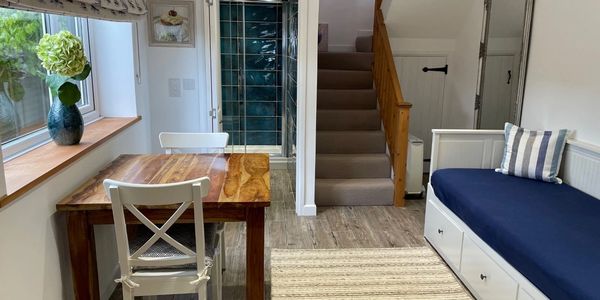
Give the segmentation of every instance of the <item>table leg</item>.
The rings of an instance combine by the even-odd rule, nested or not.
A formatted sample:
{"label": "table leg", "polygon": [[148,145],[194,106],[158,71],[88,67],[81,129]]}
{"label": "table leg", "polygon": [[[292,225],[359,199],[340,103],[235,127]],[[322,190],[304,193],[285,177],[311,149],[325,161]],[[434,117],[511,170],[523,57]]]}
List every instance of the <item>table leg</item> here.
{"label": "table leg", "polygon": [[99,293],[97,267],[96,258],[95,243],[93,225],[89,224],[86,212],[74,211],[76,212],[69,212],[67,219],[68,234],[74,293],[76,299],[87,299],[96,300],[100,298]]}
{"label": "table leg", "polygon": [[246,221],[247,225],[246,248],[246,295],[248,300],[264,299],[265,291],[264,260],[264,227],[265,222],[264,217],[264,208],[249,208],[247,211],[247,217]]}

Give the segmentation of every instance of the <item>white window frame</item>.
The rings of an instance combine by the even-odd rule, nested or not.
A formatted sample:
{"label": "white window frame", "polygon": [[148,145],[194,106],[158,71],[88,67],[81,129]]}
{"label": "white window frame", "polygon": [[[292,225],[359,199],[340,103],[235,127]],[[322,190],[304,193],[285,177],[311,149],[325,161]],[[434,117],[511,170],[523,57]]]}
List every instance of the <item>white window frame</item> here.
{"label": "white window frame", "polygon": [[[45,144],[51,141],[47,127],[44,127],[26,134],[2,145],[1,148],[4,161],[8,161]],[[101,118],[97,94],[97,90],[93,88],[96,84],[94,73],[95,73],[94,67],[85,85],[85,90],[82,91],[90,101],[86,105],[79,107],[83,117],[84,124],[88,124]],[[95,64],[91,55],[91,50],[93,38],[89,29],[89,22],[87,18],[79,18],[79,24],[81,27],[81,36],[84,41],[84,50],[92,66]],[[48,22],[45,17],[43,24],[43,29],[46,33]]]}

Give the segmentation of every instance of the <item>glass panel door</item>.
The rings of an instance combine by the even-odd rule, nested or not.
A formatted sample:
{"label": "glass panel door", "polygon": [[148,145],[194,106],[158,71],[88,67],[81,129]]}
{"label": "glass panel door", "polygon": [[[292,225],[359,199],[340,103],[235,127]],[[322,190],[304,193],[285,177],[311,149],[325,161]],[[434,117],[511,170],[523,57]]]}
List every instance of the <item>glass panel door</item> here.
{"label": "glass panel door", "polygon": [[281,3],[261,2],[219,1],[220,60],[221,68],[220,74],[222,103],[222,130],[230,134],[230,150],[236,152],[258,152],[282,155],[283,135],[283,111],[284,105],[282,87],[283,30],[282,26],[283,12]]}

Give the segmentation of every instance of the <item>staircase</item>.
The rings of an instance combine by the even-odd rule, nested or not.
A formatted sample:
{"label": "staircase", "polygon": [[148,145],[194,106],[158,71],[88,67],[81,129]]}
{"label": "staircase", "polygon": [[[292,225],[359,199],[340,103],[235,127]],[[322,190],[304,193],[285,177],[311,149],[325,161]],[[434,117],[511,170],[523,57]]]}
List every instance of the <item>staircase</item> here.
{"label": "staircase", "polygon": [[358,205],[394,205],[394,183],[392,179],[390,159],[386,153],[386,137],[381,128],[380,114],[377,108],[377,94],[373,87],[373,76],[372,72],[373,56],[371,52],[371,38],[357,38],[356,45],[357,52],[347,53],[324,52],[319,54],[318,95],[317,102],[317,123],[316,190],[315,201],[317,206]]}

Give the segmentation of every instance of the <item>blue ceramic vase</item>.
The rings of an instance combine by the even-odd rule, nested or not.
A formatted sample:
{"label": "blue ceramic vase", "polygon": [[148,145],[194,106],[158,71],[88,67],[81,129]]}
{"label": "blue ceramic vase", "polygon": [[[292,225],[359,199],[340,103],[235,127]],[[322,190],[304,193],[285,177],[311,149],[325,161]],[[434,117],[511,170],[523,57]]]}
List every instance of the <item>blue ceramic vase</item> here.
{"label": "blue ceramic vase", "polygon": [[74,145],[79,144],[83,134],[84,128],[82,116],[76,104],[67,106],[57,99],[54,99],[48,115],[48,129],[51,137],[57,145]]}

